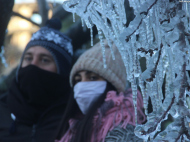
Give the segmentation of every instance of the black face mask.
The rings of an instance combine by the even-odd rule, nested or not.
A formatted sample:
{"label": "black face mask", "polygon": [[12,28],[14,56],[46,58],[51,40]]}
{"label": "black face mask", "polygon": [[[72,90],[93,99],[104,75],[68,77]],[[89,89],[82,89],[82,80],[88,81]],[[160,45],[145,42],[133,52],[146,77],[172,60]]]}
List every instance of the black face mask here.
{"label": "black face mask", "polygon": [[20,90],[28,104],[35,105],[41,105],[45,106],[55,102],[57,100],[58,100],[64,96],[69,90],[69,82],[68,78],[64,78],[56,73],[51,72],[43,70],[33,65],[30,65],[28,66],[19,70],[18,79],[18,86]]}
{"label": "black face mask", "polygon": [[41,114],[47,109],[55,105],[64,103],[66,104],[68,99],[70,90],[69,81],[69,77],[65,78],[61,76],[58,74],[43,70],[33,65],[29,65],[29,66],[22,68],[19,70],[18,81],[14,80],[12,85],[9,91],[8,98],[8,105],[12,113],[16,116],[17,120],[19,120],[23,122],[25,121],[36,122]]}

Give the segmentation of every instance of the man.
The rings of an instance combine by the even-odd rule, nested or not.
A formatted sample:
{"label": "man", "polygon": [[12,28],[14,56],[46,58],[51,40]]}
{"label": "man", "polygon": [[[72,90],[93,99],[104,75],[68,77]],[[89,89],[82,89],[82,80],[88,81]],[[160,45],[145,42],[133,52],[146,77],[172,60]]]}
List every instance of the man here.
{"label": "man", "polygon": [[47,22],[46,26],[41,28],[40,30],[33,34],[31,39],[27,45],[22,57],[16,73],[16,77],[13,82],[8,92],[0,97],[0,142],[54,142],[56,135],[56,130],[58,126],[64,112],[65,108],[69,95],[70,90],[69,83],[69,75],[71,67],[72,53],[72,49],[71,40],[60,32],[58,31],[61,27],[61,22],[57,19],[52,19]]}

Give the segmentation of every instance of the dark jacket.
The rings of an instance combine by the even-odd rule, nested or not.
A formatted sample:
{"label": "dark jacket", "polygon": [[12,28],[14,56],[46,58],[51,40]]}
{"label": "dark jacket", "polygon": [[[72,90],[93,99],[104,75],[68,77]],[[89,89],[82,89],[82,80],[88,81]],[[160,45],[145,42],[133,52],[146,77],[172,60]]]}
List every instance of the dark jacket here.
{"label": "dark jacket", "polygon": [[[11,113],[9,109],[6,101],[7,99],[7,94],[8,93],[4,94],[0,97],[0,142],[52,142],[55,140],[56,134],[56,130],[59,125],[63,113],[65,108],[65,103],[58,104],[51,106],[42,113],[37,123],[32,125],[28,125],[14,121],[11,117]],[[13,131],[12,133],[11,135],[11,131]]]}

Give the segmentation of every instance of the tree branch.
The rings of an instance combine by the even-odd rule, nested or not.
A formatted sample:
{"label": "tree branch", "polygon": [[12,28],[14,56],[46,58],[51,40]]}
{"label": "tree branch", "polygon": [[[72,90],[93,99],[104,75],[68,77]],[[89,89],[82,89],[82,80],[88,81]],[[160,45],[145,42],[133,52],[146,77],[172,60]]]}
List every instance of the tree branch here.
{"label": "tree branch", "polygon": [[150,9],[156,4],[158,0],[155,0],[153,4],[151,5],[150,6],[147,10],[146,12],[142,12],[139,14],[145,14],[146,15],[143,19],[142,17],[137,27],[131,34],[126,37],[125,41],[128,42],[130,37],[132,36],[130,35],[132,35],[136,32],[137,28],[138,30],[140,26],[142,22],[142,21],[147,15]]}
{"label": "tree branch", "polygon": [[171,102],[167,109],[160,118],[154,126],[149,128],[147,131],[142,131],[142,135],[146,135],[151,133],[156,130],[157,126],[161,121],[162,120],[165,118],[167,113],[168,113],[172,106],[174,102],[175,98],[175,94],[173,94],[173,97]]}
{"label": "tree branch", "polygon": [[32,21],[31,19],[24,16],[18,13],[13,11],[12,14],[12,16],[17,16],[28,21],[29,22],[30,22],[35,25],[39,27],[40,27],[40,25]]}
{"label": "tree branch", "polygon": [[37,0],[38,3],[39,13],[41,15],[42,19],[41,27],[42,25],[43,27],[48,19],[48,13],[49,7],[47,2],[45,1],[47,0]]}
{"label": "tree branch", "polygon": [[163,45],[161,42],[159,53],[158,58],[155,65],[154,69],[152,71],[150,76],[152,77],[149,78],[145,80],[149,82],[153,81],[153,80],[155,77],[156,72],[159,61],[161,56],[161,53]]}

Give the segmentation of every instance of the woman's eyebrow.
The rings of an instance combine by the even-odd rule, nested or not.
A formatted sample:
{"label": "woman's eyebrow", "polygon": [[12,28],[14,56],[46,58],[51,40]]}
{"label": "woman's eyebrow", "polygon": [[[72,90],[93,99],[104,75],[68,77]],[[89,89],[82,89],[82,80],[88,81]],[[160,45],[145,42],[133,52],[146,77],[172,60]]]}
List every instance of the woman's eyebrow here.
{"label": "woman's eyebrow", "polygon": [[77,73],[74,77],[80,77],[81,75]]}
{"label": "woman's eyebrow", "polygon": [[86,74],[87,75],[94,74],[96,74],[90,71],[86,71],[85,75]]}

